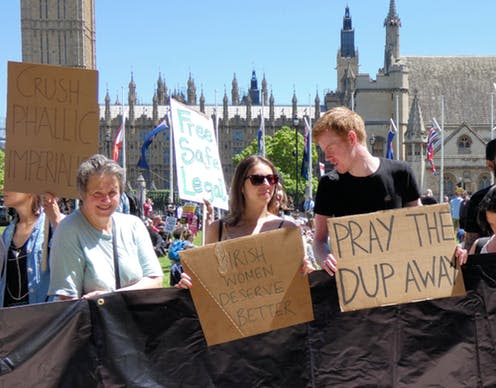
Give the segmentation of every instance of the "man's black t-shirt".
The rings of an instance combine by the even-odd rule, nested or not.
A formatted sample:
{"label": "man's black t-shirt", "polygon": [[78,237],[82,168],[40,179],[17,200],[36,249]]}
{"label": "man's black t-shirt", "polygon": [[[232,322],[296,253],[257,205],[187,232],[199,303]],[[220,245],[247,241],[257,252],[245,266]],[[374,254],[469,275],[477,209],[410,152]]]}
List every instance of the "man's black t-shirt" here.
{"label": "man's black t-shirt", "polygon": [[406,203],[416,200],[421,196],[414,174],[409,165],[404,162],[380,158],[380,165],[377,171],[368,177],[355,177],[348,173],[342,174],[332,171],[320,179],[317,191],[314,210],[316,214],[339,217],[348,215],[368,213],[377,211],[404,207]]}

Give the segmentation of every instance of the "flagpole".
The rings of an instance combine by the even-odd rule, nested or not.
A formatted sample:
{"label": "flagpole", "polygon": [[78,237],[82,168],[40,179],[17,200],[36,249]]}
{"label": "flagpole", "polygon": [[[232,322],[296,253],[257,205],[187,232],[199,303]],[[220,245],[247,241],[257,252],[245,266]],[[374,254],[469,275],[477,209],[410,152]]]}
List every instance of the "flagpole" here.
{"label": "flagpole", "polygon": [[[438,130],[441,134],[441,156],[440,169],[442,174],[444,171],[443,161],[444,153],[444,149],[442,144],[444,140],[444,132],[441,128],[436,119],[433,116],[432,121],[434,125]],[[444,184],[442,178],[440,181],[440,201],[438,202],[442,203],[444,198],[443,187]],[[443,111],[442,114],[442,120],[444,120],[443,115]],[[431,163],[434,163],[433,159]],[[434,147],[434,143],[432,146]]]}
{"label": "flagpole", "polygon": [[441,151],[440,172],[440,203],[442,203],[444,199],[444,119],[445,121],[444,114],[444,95],[441,95],[441,126],[442,124],[441,133]]}
{"label": "flagpole", "polygon": [[173,190],[174,186],[173,174],[174,168],[173,161],[174,163],[173,156],[173,134],[172,121],[170,115],[170,109],[168,114],[169,118],[169,204],[173,204],[174,202],[174,194]]}
{"label": "flagpole", "polygon": [[396,137],[396,159],[399,160],[400,160],[400,144],[399,137],[400,139],[399,126],[399,95],[397,92],[396,97],[396,128],[397,132]]}
{"label": "flagpole", "polygon": [[127,174],[126,153],[126,137],[124,107],[124,89],[125,88],[121,87],[122,100],[121,104],[122,110],[122,159],[122,166],[124,170],[124,177],[125,187],[127,184]]}
{"label": "flagpole", "polygon": [[261,119],[262,140],[262,156],[264,157],[266,156],[265,143],[265,131],[264,112],[264,95],[262,92],[261,98],[262,102]]}
{"label": "flagpole", "polygon": [[309,93],[309,126],[308,131],[309,131],[307,140],[309,144],[307,147],[309,152],[308,159],[308,174],[309,199],[313,199],[313,191],[312,170],[312,120],[311,107],[312,109],[311,102],[311,96]]}

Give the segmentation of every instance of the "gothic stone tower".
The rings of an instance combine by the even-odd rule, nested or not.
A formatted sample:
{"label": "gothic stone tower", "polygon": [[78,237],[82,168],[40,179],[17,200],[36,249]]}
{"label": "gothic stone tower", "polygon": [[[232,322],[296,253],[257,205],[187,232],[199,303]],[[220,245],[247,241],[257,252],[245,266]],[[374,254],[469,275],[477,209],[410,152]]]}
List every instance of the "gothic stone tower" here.
{"label": "gothic stone tower", "polygon": [[95,14],[94,0],[21,0],[22,58],[23,62],[49,64],[90,69],[96,69]]}

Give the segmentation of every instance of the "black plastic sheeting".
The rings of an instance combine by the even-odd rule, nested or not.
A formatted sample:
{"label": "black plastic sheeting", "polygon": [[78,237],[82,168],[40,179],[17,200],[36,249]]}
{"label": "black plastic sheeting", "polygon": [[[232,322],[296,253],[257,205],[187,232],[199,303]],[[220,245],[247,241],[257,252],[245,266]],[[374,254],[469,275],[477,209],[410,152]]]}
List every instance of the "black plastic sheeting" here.
{"label": "black plastic sheeting", "polygon": [[102,303],[95,299],[33,305],[0,310],[0,387],[236,387],[428,387],[496,387],[496,324],[495,319],[496,297],[496,255],[472,256],[463,270],[468,294],[464,296],[344,313],[339,311],[335,280],[322,271],[311,273],[310,278],[315,321],[211,347],[207,347],[189,292],[172,288],[107,294]]}

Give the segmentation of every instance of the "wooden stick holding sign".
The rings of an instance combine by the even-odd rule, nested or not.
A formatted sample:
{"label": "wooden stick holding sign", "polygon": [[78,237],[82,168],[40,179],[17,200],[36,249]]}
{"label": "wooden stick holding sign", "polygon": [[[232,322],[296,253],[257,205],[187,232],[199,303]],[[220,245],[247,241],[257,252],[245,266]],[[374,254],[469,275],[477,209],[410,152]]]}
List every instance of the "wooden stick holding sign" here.
{"label": "wooden stick holding sign", "polygon": [[313,311],[307,275],[303,277],[300,271],[304,254],[303,243],[298,229],[283,228],[258,234],[220,242],[193,249],[180,251],[181,262],[186,273],[190,275],[194,286],[190,289],[201,324],[208,345],[213,345],[293,325],[313,320]]}
{"label": "wooden stick holding sign", "polygon": [[346,311],[446,297],[464,295],[465,291],[462,273],[453,256],[457,243],[454,235],[449,203],[429,206],[406,208],[328,219],[328,228],[332,251],[338,262],[336,277],[340,306],[342,311]]}

